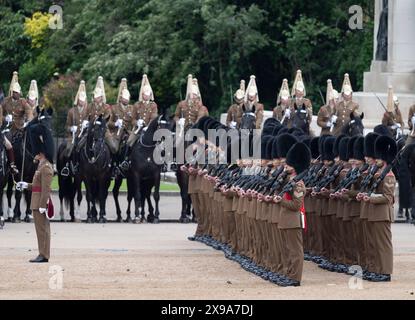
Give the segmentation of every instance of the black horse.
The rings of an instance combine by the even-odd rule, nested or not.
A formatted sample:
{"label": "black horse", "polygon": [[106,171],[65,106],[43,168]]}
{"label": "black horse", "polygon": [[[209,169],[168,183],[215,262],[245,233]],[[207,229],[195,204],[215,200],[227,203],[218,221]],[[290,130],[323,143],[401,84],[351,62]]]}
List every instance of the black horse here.
{"label": "black horse", "polygon": [[[4,189],[7,184],[9,177],[10,172],[9,167],[8,159],[6,153],[6,149],[4,145],[4,143],[0,143],[0,229],[3,227],[5,222],[3,210],[3,195]],[[2,131],[0,134],[0,141],[4,141],[4,134]]]}
{"label": "black horse", "polygon": [[[90,124],[87,133],[86,143],[80,151],[80,173],[81,179],[85,182],[87,205],[87,223],[99,222],[104,224],[106,221],[106,201],[111,180],[111,156],[110,151],[105,142],[106,122],[101,116],[97,120]],[[96,201],[99,201],[100,212],[99,213],[99,221],[97,218],[98,213],[96,207]]]}
{"label": "black horse", "polygon": [[351,137],[364,134],[364,124],[363,126],[364,113],[363,113],[358,117],[355,116],[353,112],[350,115],[350,121],[344,125],[341,132],[347,136]]}
{"label": "black horse", "polygon": [[135,215],[134,222],[145,222],[144,210],[140,210],[144,204],[144,199],[151,195],[151,190],[154,188],[153,196],[155,201],[155,210],[150,206],[147,218],[147,222],[154,223],[159,223],[159,205],[160,195],[159,193],[161,177],[161,173],[163,165],[160,161],[160,159],[155,159],[155,149],[158,148],[162,149],[162,141],[154,141],[156,131],[159,129],[167,129],[168,123],[163,115],[151,121],[146,130],[140,137],[139,141],[134,146],[131,153],[131,166],[129,174],[132,179],[133,193],[132,195],[135,203]]}
{"label": "black horse", "polygon": [[[70,162],[77,150],[73,149],[71,157],[67,157],[65,154],[65,150],[67,146],[67,141],[66,141],[59,145],[57,156],[57,163],[58,179],[59,189],[60,211],[60,216],[62,221],[64,221],[64,203],[67,209],[69,207],[69,213],[71,218],[71,222],[80,222],[80,204],[83,199],[81,185],[82,187],[82,179],[79,172],[74,172],[73,175],[64,173],[65,167],[66,169],[66,164]],[[75,196],[77,199],[77,206],[75,210]]]}
{"label": "black horse", "polygon": [[[52,108],[44,108],[41,110],[37,106],[37,116],[24,129],[11,131],[8,137],[12,144],[15,156],[16,165],[19,170],[19,180],[24,181],[32,181],[35,172],[38,166],[34,162],[34,157],[26,128],[36,124],[41,124],[45,126],[49,129],[51,129],[53,110]],[[8,213],[10,221],[15,222],[21,222],[21,216],[20,203],[22,195],[21,191],[15,191],[15,206],[13,211],[11,205],[14,183],[13,175],[9,175],[7,189]],[[30,207],[31,197],[31,192],[25,189],[24,194],[26,202],[26,208],[24,222],[31,222],[32,218]]]}
{"label": "black horse", "polygon": [[292,127],[295,128],[301,129],[306,135],[310,135],[310,124],[308,116],[308,112],[306,107],[304,104],[301,106],[297,106],[295,103],[294,107],[295,111],[292,116]]}

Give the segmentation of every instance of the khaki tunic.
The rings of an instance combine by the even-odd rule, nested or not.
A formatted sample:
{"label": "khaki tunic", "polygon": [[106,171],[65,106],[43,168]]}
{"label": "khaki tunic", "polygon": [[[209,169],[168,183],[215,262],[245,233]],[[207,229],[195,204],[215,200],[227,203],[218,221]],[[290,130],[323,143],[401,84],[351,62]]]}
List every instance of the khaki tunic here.
{"label": "khaki tunic", "polygon": [[121,131],[127,132],[129,134],[131,133],[137,121],[134,117],[137,113],[134,113],[134,106],[129,105],[124,108],[121,104],[117,104],[112,106],[111,111],[111,115],[108,124],[109,129],[112,134],[117,135],[119,129],[115,125],[116,121],[120,119],[123,120],[123,125]]}
{"label": "khaki tunic", "polygon": [[156,103],[152,101],[148,102],[140,101],[135,104],[133,109],[134,111],[133,118],[137,120],[138,120],[142,119],[144,122],[144,126],[148,126],[150,122],[156,118],[157,118],[158,114],[158,107]]}
{"label": "khaki tunic", "polygon": [[29,122],[33,119],[33,115],[31,106],[27,103],[26,99],[20,98],[19,100],[15,100],[11,97],[7,97],[4,101],[2,107],[3,117],[10,114],[13,118],[12,128],[11,129],[12,131],[22,129],[25,122]]}
{"label": "khaki tunic", "polygon": [[208,109],[199,101],[182,101],[178,103],[175,113],[175,121],[177,121],[181,118],[185,118],[185,128],[193,125],[201,118],[209,115]]}
{"label": "khaki tunic", "polygon": [[237,128],[241,127],[240,126],[243,113],[243,103],[239,104],[234,104],[230,106],[227,113],[226,124],[228,127],[232,121],[236,122],[237,124]]}
{"label": "khaki tunic", "polygon": [[[281,122],[283,120],[285,112],[286,109],[289,108],[291,109],[291,115],[294,111],[290,106],[286,106],[278,105],[273,110],[273,117]],[[289,128],[292,126],[291,119],[285,118],[283,123],[281,123]]]}
{"label": "khaki tunic", "polygon": [[93,101],[92,104],[88,106],[88,116],[90,121],[95,121],[98,117],[102,115],[105,120],[108,121],[111,115],[111,106],[107,104],[97,104]]}
{"label": "khaki tunic", "polygon": [[[384,221],[393,222],[394,217],[393,206],[395,199],[394,195],[395,191],[396,179],[393,173],[391,171],[379,185],[375,193],[371,195],[368,208],[368,221]],[[374,182],[379,176],[381,171],[376,173],[374,177]]]}
{"label": "khaki tunic", "polygon": [[396,124],[400,124],[402,130],[404,127],[404,123],[402,115],[400,110],[399,109],[395,109],[395,111],[391,112],[385,112],[383,116],[382,123],[384,125],[390,128],[392,126]]}
{"label": "khaki tunic", "polygon": [[345,101],[340,101],[336,106],[334,110],[334,116],[335,114],[338,118],[333,130],[333,134],[336,136],[340,135],[341,133],[342,128],[350,121],[350,116],[353,112],[356,116],[358,116],[357,111],[358,113],[359,106],[358,104],[352,101],[350,101],[346,103]]}
{"label": "khaki tunic", "polygon": [[322,128],[321,130],[321,134],[319,135],[324,135],[331,134],[330,127],[327,127],[327,123],[331,120],[331,117],[333,113],[332,109],[330,105],[323,105],[318,112],[317,121],[318,126]]}
{"label": "khaki tunic", "polygon": [[38,167],[34,175],[32,183],[29,185],[28,189],[32,191],[31,202],[31,206],[30,208],[33,212],[34,220],[38,243],[39,254],[45,258],[50,259],[50,224],[48,218],[46,217],[46,213],[40,213],[38,209],[42,208],[47,210],[47,206],[51,191],[51,185],[54,173],[52,164],[45,159],[43,162],[39,163]]}
{"label": "khaki tunic", "polygon": [[68,136],[68,139],[72,139],[71,127],[74,126],[78,126],[77,130],[76,135],[79,135],[83,121],[88,119],[88,109],[85,105],[82,110],[76,106],[71,108],[70,108],[67,115],[66,128],[66,132]]}

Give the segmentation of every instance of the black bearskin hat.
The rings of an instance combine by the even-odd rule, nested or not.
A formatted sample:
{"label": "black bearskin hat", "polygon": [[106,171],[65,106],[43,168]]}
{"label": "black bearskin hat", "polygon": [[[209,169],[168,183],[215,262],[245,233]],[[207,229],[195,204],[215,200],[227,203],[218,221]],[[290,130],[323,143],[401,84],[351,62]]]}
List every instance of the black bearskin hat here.
{"label": "black bearskin hat", "polygon": [[324,151],[324,141],[328,138],[333,136],[330,135],[322,135],[321,137],[320,135],[319,143],[319,147],[318,145],[320,155],[323,155]]}
{"label": "black bearskin hat", "polygon": [[340,140],[339,145],[339,156],[340,160],[344,161],[348,161],[349,159],[348,145],[349,143],[350,138],[348,137],[342,137],[344,138]]}
{"label": "black bearskin hat", "polygon": [[280,128],[279,132],[278,130],[278,135],[280,135],[288,133],[288,129],[289,130],[287,127],[283,126],[284,127]]}
{"label": "black bearskin hat", "polygon": [[275,126],[273,127],[272,136],[277,136],[279,134],[280,130],[284,128],[284,126],[280,125],[279,126]]}
{"label": "black bearskin hat", "polygon": [[298,141],[296,137],[290,134],[286,133],[287,134],[283,134],[278,137],[278,141],[277,146],[278,150],[278,154],[280,158],[286,158],[288,152],[293,145]]}
{"label": "black bearskin hat", "polygon": [[302,129],[293,127],[288,130],[288,134],[289,133],[297,137],[301,136],[305,134],[303,130]]}
{"label": "black bearskin hat", "polygon": [[388,136],[380,136],[376,139],[375,146],[375,158],[383,160],[387,162],[387,164],[391,164],[397,155],[397,151],[398,152],[396,143],[394,139]]}
{"label": "black bearskin hat", "polygon": [[379,136],[379,134],[375,133],[370,133],[365,136],[364,145],[364,153],[366,157],[375,158],[375,142],[376,140]]}
{"label": "black bearskin hat", "polygon": [[334,152],[335,157],[338,157],[339,155],[339,144],[341,140],[345,137],[347,136],[344,134],[340,134],[336,139],[333,150]]}
{"label": "black bearskin hat", "polygon": [[267,136],[263,136],[261,139],[261,159],[264,160],[270,160],[270,152],[268,151],[269,141],[272,140],[272,136],[268,135]]}
{"label": "black bearskin hat", "polygon": [[272,144],[271,157],[272,159],[276,159],[280,158],[278,152],[278,143],[279,137],[274,137],[272,140]]}
{"label": "black bearskin hat", "polygon": [[315,137],[311,139],[310,145],[311,155],[313,159],[317,159],[320,155],[319,148],[319,141],[320,137]]}
{"label": "black bearskin hat", "polygon": [[389,130],[387,126],[380,124],[381,125],[377,125],[374,129],[374,132],[380,134],[378,135],[383,135],[387,136],[392,137],[392,132]]}
{"label": "black bearskin hat", "polygon": [[281,124],[279,120],[275,118],[269,118],[265,120],[263,127],[264,129],[271,126],[280,126]]}
{"label": "black bearskin hat", "polygon": [[310,150],[311,137],[306,135],[301,136],[299,137],[299,141],[302,142],[307,145],[307,146]]}
{"label": "black bearskin hat", "polygon": [[349,140],[347,148],[348,155],[348,159],[355,159],[354,154],[354,144],[357,139],[360,136],[354,136],[349,139]]}
{"label": "black bearskin hat", "polygon": [[287,154],[286,161],[288,165],[293,167],[298,175],[300,174],[309,168],[311,159],[311,156],[309,148],[303,143],[299,142],[296,142],[290,149]]}
{"label": "black bearskin hat", "polygon": [[335,157],[334,154],[333,150],[335,141],[335,137],[331,136],[328,136],[328,137],[324,139],[323,147],[322,160],[325,161],[323,160],[333,161]]}
{"label": "black bearskin hat", "polygon": [[353,157],[354,159],[363,161],[365,160],[364,151],[364,140],[365,140],[363,136],[358,136],[354,143],[353,148]]}
{"label": "black bearskin hat", "polygon": [[53,163],[54,153],[54,142],[51,130],[45,126],[40,124],[36,124],[28,126],[28,131],[32,152],[34,155],[38,155],[39,153],[43,153],[49,162]]}

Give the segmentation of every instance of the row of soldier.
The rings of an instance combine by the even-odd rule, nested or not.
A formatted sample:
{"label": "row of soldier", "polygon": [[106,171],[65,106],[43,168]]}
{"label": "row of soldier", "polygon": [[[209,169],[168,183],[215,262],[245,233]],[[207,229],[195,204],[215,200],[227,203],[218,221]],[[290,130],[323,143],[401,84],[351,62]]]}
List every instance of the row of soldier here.
{"label": "row of soldier", "polygon": [[[393,216],[394,193],[396,181],[390,167],[398,155],[395,141],[389,136],[376,133],[355,137],[325,135],[313,138],[305,135],[295,136],[275,119],[270,119],[265,122],[260,141],[254,137],[250,145],[261,144],[261,159],[241,158],[240,149],[236,163],[232,163],[232,147],[241,145],[238,140],[227,147],[228,164],[216,165],[190,165],[185,168],[190,175],[189,190],[198,220],[196,235],[189,240],[198,240],[224,251],[227,257],[240,263],[243,268],[282,286],[298,286],[302,280],[303,258],[315,261],[321,268],[331,271],[360,275],[363,279],[378,282],[391,280],[393,262],[391,224]],[[208,149],[219,154],[225,152],[214,143],[207,141],[208,129],[220,127],[215,119],[203,118],[196,126],[205,132],[205,141],[198,141]]]}

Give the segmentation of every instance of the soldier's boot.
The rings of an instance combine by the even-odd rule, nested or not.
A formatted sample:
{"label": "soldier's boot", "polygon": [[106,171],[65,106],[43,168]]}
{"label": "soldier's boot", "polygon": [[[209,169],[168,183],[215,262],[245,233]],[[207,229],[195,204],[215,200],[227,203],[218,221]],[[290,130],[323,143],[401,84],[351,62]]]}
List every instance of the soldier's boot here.
{"label": "soldier's boot", "polygon": [[19,174],[19,170],[17,168],[15,164],[15,158],[13,148],[9,148],[11,149],[6,149],[7,153],[7,156],[9,163],[12,175],[16,176],[17,175]]}
{"label": "soldier's boot", "polygon": [[125,173],[126,172],[130,169],[130,166],[131,162],[129,158],[131,151],[131,149],[127,144],[124,156],[124,160],[122,161],[120,165],[120,169]]}

